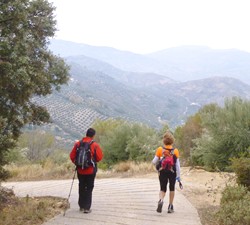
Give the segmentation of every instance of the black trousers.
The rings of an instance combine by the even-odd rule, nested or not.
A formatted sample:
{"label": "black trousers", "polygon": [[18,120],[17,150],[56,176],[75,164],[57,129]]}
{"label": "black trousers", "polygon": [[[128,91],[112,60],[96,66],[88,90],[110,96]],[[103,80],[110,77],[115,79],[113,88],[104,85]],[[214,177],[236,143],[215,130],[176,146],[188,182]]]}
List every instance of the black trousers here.
{"label": "black trousers", "polygon": [[167,171],[165,170],[161,170],[159,173],[160,189],[161,191],[166,192],[167,190],[167,185],[169,181],[169,190],[171,191],[175,191],[176,176],[176,172]]}
{"label": "black trousers", "polygon": [[96,174],[96,173],[88,175],[84,175],[77,173],[78,178],[79,182],[79,199],[78,201],[79,207],[85,209],[89,210],[91,208],[92,200],[92,193],[94,186],[94,182]]}

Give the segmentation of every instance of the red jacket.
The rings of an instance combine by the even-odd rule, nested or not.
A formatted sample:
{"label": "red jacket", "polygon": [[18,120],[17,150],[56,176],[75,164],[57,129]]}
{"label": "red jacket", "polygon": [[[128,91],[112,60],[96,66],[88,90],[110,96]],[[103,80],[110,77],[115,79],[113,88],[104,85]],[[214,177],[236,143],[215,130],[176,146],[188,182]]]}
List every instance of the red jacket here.
{"label": "red jacket", "polygon": [[[96,162],[97,162],[101,161],[103,157],[103,153],[102,150],[99,145],[95,142],[93,142],[90,147],[91,151],[92,157],[94,156],[94,150],[96,150]],[[74,146],[70,154],[70,158],[73,163],[75,162],[76,152],[76,151],[80,144],[80,141],[77,141]],[[93,174],[94,167],[90,167],[86,169],[84,169],[78,168],[77,170],[79,174],[85,174],[83,175]],[[84,142],[89,142],[94,139],[89,137],[85,137],[81,140]]]}

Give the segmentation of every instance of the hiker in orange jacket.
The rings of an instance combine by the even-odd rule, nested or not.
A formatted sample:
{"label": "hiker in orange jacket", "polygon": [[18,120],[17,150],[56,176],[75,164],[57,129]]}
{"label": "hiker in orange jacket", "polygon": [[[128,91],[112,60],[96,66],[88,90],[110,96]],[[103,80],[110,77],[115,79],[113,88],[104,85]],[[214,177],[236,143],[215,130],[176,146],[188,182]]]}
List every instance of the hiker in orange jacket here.
{"label": "hiker in orange jacket", "polygon": [[[78,203],[81,211],[85,213],[90,213],[91,211],[92,197],[92,193],[94,186],[94,181],[96,176],[97,168],[97,162],[101,161],[103,157],[103,153],[98,143],[94,142],[93,140],[96,132],[93,128],[89,128],[86,133],[86,137],[82,138],[82,142],[86,142],[91,143],[90,148],[91,152],[91,156],[93,160],[93,165],[87,168],[83,169],[78,167],[77,170],[77,175],[79,182],[79,198]],[[77,153],[77,149],[78,149],[80,145],[80,141],[77,141],[74,145],[74,146],[70,154],[70,158],[73,163],[75,163],[75,161]]]}
{"label": "hiker in orange jacket", "polygon": [[160,189],[159,196],[158,206],[156,211],[160,213],[162,212],[163,202],[167,189],[167,185],[169,182],[169,200],[168,213],[170,213],[174,212],[173,202],[175,193],[175,186],[176,180],[180,182],[180,170],[179,153],[178,149],[174,148],[173,147],[174,139],[173,135],[169,132],[165,132],[163,139],[163,144],[165,145],[157,148],[155,156],[152,162],[152,163],[156,165],[156,167],[159,172]]}

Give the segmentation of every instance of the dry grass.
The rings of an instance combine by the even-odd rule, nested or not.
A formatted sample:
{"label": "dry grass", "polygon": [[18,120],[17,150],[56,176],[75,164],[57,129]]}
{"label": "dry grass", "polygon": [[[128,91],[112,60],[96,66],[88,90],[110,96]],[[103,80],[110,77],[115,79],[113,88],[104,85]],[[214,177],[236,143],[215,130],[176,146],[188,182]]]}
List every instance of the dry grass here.
{"label": "dry grass", "polygon": [[[71,161],[68,162],[61,165],[55,165],[51,160],[47,160],[42,164],[37,164],[19,165],[11,164],[5,167],[10,173],[12,177],[7,181],[24,181],[39,180],[62,179],[71,179],[73,174],[74,168],[75,168]],[[122,162],[115,165],[113,167],[111,170],[106,170],[98,169],[97,178],[105,178],[119,176],[126,177],[138,175],[143,175],[143,174],[155,172],[155,169],[151,162],[142,162],[138,163],[130,161]]]}
{"label": "dry grass", "polygon": [[60,179],[70,179],[74,170],[74,165],[70,162],[65,163],[61,165],[58,165],[54,164],[51,160],[47,160],[42,164],[36,164],[18,165],[12,164],[5,167],[10,173],[12,177],[7,181],[22,181],[39,180]]}
{"label": "dry grass", "polygon": [[18,198],[13,195],[3,198],[6,200],[1,204],[0,213],[0,224],[3,225],[14,225],[12,224],[19,225],[39,225],[43,223],[49,219],[61,213],[68,208],[68,204],[66,199],[64,199],[57,197],[40,197],[32,198],[28,197],[22,198]]}
{"label": "dry grass", "polygon": [[151,174],[156,172],[154,165],[150,162],[139,162],[127,161],[125,162],[121,162],[113,166],[110,170],[106,170],[98,169],[97,178],[101,178],[120,177],[124,177],[122,178],[128,177],[132,177],[144,176],[147,174]]}
{"label": "dry grass", "polygon": [[121,162],[117,164],[113,167],[113,172],[118,173],[128,172],[132,175],[137,174],[143,174],[153,172],[156,170],[151,162],[142,162],[138,163],[130,161],[126,161],[128,162]]}

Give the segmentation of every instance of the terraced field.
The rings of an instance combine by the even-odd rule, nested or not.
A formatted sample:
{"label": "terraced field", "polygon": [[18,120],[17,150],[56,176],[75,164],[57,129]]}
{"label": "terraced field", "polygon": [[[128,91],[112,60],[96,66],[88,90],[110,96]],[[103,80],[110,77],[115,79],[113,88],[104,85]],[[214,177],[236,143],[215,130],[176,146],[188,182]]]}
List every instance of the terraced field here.
{"label": "terraced field", "polygon": [[[97,119],[104,120],[108,117],[106,117],[84,105],[84,100],[78,96],[74,96],[74,93],[67,92],[68,101],[64,96],[60,94],[55,94],[42,98],[36,97],[32,100],[42,106],[46,107],[51,117],[52,122],[58,126],[66,132],[74,134],[74,136],[81,135],[85,130],[91,126],[91,124]],[[80,104],[76,104],[72,102],[77,99]],[[71,102],[69,99],[73,99]]]}

